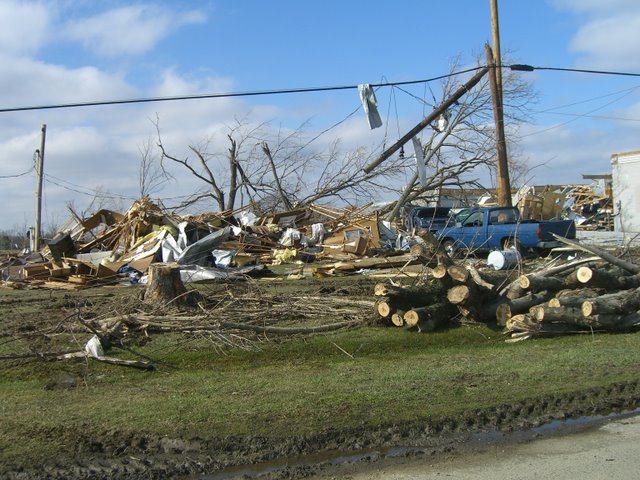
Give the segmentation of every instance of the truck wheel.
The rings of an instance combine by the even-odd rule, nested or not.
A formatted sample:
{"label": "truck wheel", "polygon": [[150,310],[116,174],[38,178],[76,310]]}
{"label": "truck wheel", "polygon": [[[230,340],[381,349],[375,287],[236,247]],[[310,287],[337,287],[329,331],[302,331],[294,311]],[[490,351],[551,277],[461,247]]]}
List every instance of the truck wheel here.
{"label": "truck wheel", "polygon": [[442,244],[443,249],[444,249],[451,258],[455,258],[458,252],[457,253],[457,248],[455,247],[455,243],[454,241],[450,239],[446,239]]}

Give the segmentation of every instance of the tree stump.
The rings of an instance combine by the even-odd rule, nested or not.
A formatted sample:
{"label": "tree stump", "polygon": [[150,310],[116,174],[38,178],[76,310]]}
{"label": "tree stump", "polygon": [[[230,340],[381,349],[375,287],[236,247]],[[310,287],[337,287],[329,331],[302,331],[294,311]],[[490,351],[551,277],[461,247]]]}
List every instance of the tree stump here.
{"label": "tree stump", "polygon": [[145,301],[164,305],[170,303],[176,305],[186,305],[192,303],[192,297],[188,293],[180,277],[180,271],[179,266],[175,263],[156,263],[150,265],[148,275],[148,281],[146,290],[144,296]]}

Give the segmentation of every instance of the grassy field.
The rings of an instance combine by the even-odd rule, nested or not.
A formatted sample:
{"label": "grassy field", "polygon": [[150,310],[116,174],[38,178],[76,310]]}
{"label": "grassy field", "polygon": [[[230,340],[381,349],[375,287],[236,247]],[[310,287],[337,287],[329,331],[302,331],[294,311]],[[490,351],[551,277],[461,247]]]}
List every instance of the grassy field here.
{"label": "grassy field", "polygon": [[[360,328],[285,342],[265,342],[258,350],[246,351],[235,349],[222,352],[207,339],[177,334],[157,335],[145,344],[135,347],[135,351],[157,361],[157,371],[147,372],[90,362],[3,361],[0,365],[0,461],[13,464],[45,461],[72,455],[74,443],[116,434],[120,437],[144,434],[174,438],[216,438],[256,435],[274,439],[336,429],[397,423],[452,415],[498,405],[640,379],[640,334],[570,336],[506,344],[499,331],[483,326],[472,326],[425,334],[384,327],[368,326]],[[0,355],[15,351],[16,343],[3,336]],[[65,296],[51,301],[64,303]],[[125,351],[122,358],[132,358]],[[5,312],[14,307],[4,305]]]}

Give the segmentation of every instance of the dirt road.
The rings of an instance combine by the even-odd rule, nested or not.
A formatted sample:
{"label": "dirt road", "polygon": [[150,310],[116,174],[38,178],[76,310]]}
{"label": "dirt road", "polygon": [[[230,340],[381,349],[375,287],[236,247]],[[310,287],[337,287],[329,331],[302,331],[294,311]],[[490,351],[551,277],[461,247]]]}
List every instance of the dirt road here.
{"label": "dirt road", "polygon": [[609,422],[597,428],[580,431],[567,435],[545,437],[512,446],[494,445],[480,452],[470,452],[438,460],[433,458],[417,460],[409,460],[385,466],[372,466],[366,471],[319,477],[323,479],[338,478],[353,480],[421,480],[450,478],[460,480],[566,479],[599,480],[604,478],[619,479],[637,479],[640,471],[640,415]]}

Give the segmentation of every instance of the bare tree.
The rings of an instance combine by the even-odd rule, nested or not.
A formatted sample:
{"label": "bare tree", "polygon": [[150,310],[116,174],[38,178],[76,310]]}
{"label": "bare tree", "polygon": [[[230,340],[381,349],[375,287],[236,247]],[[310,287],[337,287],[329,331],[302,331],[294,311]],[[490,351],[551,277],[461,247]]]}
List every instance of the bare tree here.
{"label": "bare tree", "polygon": [[162,190],[164,186],[171,178],[170,174],[162,166],[162,156],[155,150],[156,146],[153,139],[149,137],[138,147],[140,154],[140,160],[138,174],[139,197],[142,198],[157,193]]}
{"label": "bare tree", "polygon": [[312,142],[304,132],[305,124],[294,130],[274,129],[268,124],[252,125],[245,121],[236,120],[235,124],[227,128],[228,150],[223,154],[212,152],[213,136],[198,145],[189,145],[190,156],[179,157],[169,152],[162,140],[160,129],[157,122],[158,144],[163,159],[185,168],[203,184],[203,188],[191,196],[177,208],[185,207],[208,198],[214,201],[220,211],[231,210],[251,203],[259,213],[304,206],[321,200],[338,199],[342,201],[373,199],[375,194],[386,187],[383,182],[375,183],[383,177],[400,173],[403,168],[394,162],[371,174],[365,174],[362,169],[372,157],[364,148],[353,152],[341,152],[339,141],[333,142],[326,152],[318,152],[311,147]]}
{"label": "bare tree", "polygon": [[[492,106],[488,81],[486,77],[463,97],[448,112],[448,123],[444,131],[433,129],[424,132],[423,144],[423,156],[428,175],[424,184],[419,184],[419,176],[417,170],[411,177],[405,186],[399,198],[392,205],[387,216],[388,220],[396,219],[403,207],[419,198],[430,197],[438,198],[440,189],[444,187],[457,187],[461,189],[468,187],[477,187],[477,179],[469,174],[483,168],[492,175],[495,170],[495,133],[492,115]],[[503,90],[505,109],[505,121],[513,126],[526,121],[526,107],[535,97],[530,84],[522,81],[520,77],[512,74],[505,76]],[[460,81],[455,77],[446,77],[441,86],[441,98],[445,99],[460,86]],[[523,169],[521,159],[513,154],[510,158],[511,168]]]}
{"label": "bare tree", "polygon": [[[477,180],[471,173],[483,167],[492,172],[495,167],[495,141],[491,100],[488,83],[485,79],[472,89],[450,109],[448,126],[443,131],[431,130],[423,135],[423,157],[428,174],[425,183],[419,183],[414,160],[400,156],[391,158],[368,173],[363,168],[373,159],[375,151],[362,148],[351,151],[343,151],[340,140],[336,139],[322,151],[315,149],[313,141],[318,137],[306,133],[306,123],[295,129],[274,128],[267,123],[253,124],[246,120],[237,120],[225,129],[227,151],[221,149],[214,135],[199,144],[189,146],[189,154],[182,157],[172,154],[162,141],[159,122],[156,118],[157,143],[163,160],[185,169],[201,182],[202,187],[177,207],[185,207],[204,200],[212,201],[221,212],[250,204],[260,213],[299,207],[319,202],[360,203],[381,198],[384,193],[400,194],[390,210],[387,219],[395,219],[404,205],[444,187],[476,186]],[[517,77],[506,76],[504,80],[505,115],[512,124],[523,121],[526,106],[531,98],[531,88]],[[460,81],[453,75],[442,81],[440,95],[443,100],[460,87]],[[408,172],[411,178],[399,193],[398,183]]]}

